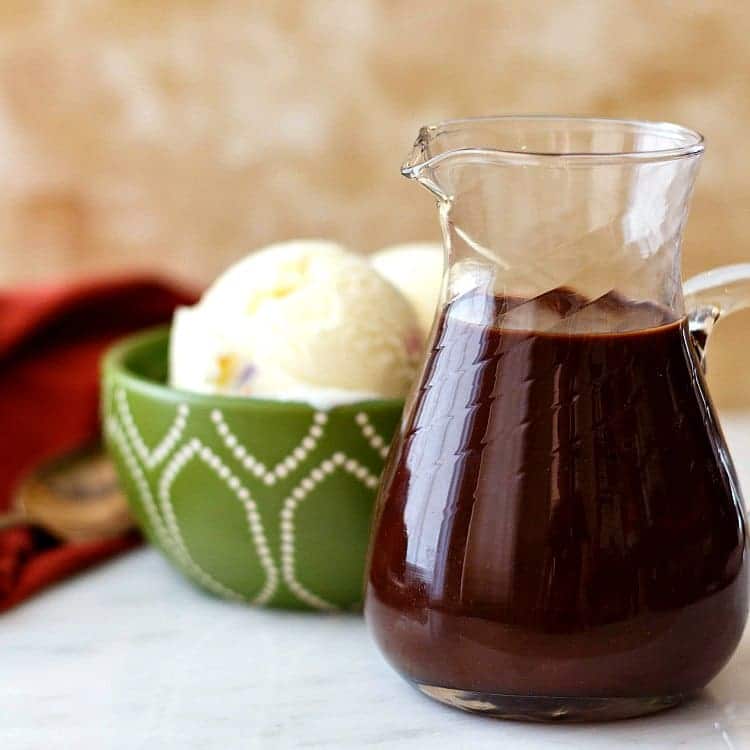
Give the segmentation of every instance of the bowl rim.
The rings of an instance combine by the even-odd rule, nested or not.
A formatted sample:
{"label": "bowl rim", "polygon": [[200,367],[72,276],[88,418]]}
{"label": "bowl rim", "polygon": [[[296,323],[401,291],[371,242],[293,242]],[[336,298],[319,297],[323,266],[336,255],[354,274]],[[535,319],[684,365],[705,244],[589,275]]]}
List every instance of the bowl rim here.
{"label": "bowl rim", "polygon": [[149,328],[127,336],[110,347],[102,357],[102,381],[115,380],[129,389],[151,399],[170,402],[179,402],[206,408],[232,407],[280,413],[312,413],[320,411],[337,412],[365,411],[370,413],[385,412],[403,409],[405,400],[393,398],[372,399],[337,405],[327,409],[321,409],[304,401],[286,401],[253,397],[197,393],[173,387],[140,374],[129,366],[128,360],[137,352],[169,337],[171,326],[166,324]]}

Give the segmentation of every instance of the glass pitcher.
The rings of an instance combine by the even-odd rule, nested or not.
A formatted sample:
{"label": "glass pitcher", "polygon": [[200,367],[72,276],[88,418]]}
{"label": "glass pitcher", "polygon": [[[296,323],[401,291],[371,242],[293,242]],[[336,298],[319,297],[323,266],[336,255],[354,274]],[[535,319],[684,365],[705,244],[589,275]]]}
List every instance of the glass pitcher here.
{"label": "glass pitcher", "polygon": [[680,246],[690,195],[704,146],[700,134],[672,124],[571,118],[500,117],[453,121],[423,128],[402,171],[436,195],[447,256],[443,290],[422,375],[409,401],[384,474],[374,521],[366,595],[366,616],[379,646],[394,668],[427,695],[456,707],[503,717],[534,719],[610,719],[649,713],[675,704],[704,686],[728,660],[740,638],[747,616],[746,534],[743,504],[734,469],[701,372],[706,338],[717,318],[750,302],[750,265],[727,267],[681,283]]}

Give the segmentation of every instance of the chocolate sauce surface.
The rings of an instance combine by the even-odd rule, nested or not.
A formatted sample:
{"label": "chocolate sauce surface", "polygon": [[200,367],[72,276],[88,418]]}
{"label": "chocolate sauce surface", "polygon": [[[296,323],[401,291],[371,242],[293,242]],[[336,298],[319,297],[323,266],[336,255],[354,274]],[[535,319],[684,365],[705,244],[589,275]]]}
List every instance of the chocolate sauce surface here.
{"label": "chocolate sauce surface", "polygon": [[568,289],[558,289],[532,302],[473,293],[457,298],[444,309],[416,397],[391,452],[381,488],[371,542],[366,603],[368,623],[387,659],[409,680],[426,685],[506,694],[552,696],[658,696],[687,694],[706,685],[735,650],[747,617],[747,589],[745,524],[737,482],[685,322],[657,305],[632,303],[613,293],[592,303]]}

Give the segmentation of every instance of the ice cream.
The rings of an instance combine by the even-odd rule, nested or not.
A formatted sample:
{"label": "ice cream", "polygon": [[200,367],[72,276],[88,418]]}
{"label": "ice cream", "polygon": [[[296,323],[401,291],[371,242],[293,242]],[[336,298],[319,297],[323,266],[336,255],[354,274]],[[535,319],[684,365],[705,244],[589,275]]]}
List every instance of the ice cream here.
{"label": "ice cream", "polygon": [[396,286],[409,301],[415,310],[420,327],[425,338],[431,328],[441,287],[443,271],[443,251],[440,245],[432,243],[411,243],[391,246],[383,249],[371,256],[371,262],[378,272]]}
{"label": "ice cream", "polygon": [[307,401],[323,406],[376,397],[403,397],[415,376],[422,351],[422,341],[415,311],[402,294],[364,259],[349,253],[339,245],[321,240],[298,240],[270,246],[241,260],[216,280],[196,306],[176,311],[170,347],[170,382],[175,387],[197,391]]}

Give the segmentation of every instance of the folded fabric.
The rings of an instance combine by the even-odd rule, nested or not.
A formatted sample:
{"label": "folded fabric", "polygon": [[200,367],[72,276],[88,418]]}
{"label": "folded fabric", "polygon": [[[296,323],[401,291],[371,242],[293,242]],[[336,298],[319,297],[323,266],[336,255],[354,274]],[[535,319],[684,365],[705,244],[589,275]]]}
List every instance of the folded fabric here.
{"label": "folded fabric", "polygon": [[[93,281],[29,289],[0,290],[0,513],[10,507],[17,484],[39,464],[91,441],[99,434],[99,365],[102,354],[112,342],[126,333],[169,320],[176,305],[193,303],[194,295],[148,277]],[[0,612],[8,608],[51,583],[137,544],[139,537],[133,532],[115,540],[74,544],[58,542],[40,530],[25,526],[0,531]]]}

